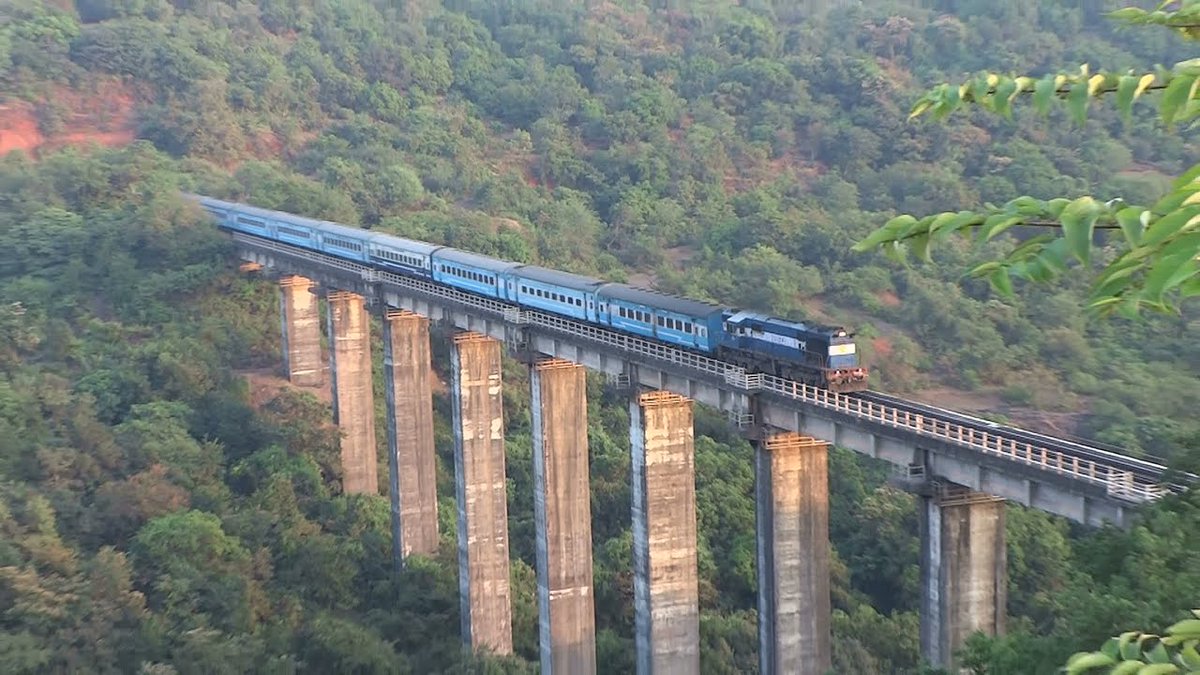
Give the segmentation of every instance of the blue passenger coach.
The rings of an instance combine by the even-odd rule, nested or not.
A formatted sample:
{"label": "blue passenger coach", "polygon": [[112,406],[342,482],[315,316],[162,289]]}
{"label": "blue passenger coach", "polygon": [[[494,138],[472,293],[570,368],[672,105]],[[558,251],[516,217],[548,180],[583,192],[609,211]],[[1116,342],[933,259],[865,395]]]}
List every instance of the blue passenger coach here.
{"label": "blue passenger coach", "polygon": [[369,237],[367,242],[368,258],[370,262],[384,269],[428,278],[432,276],[432,254],[442,247],[386,234],[379,234]]}
{"label": "blue passenger coach", "polygon": [[597,320],[596,289],[604,283],[597,279],[575,274],[562,272],[538,266],[524,265],[513,271],[517,296],[508,298],[526,306],[592,322]]}
{"label": "blue passenger coach", "polygon": [[[320,244],[320,250],[331,255],[363,262],[370,262],[368,255],[368,240],[371,233],[355,228],[351,228],[327,221],[319,221],[318,235]],[[285,226],[281,222],[280,227]]]}
{"label": "blue passenger coach", "polygon": [[441,248],[432,253],[433,273],[434,280],[460,289],[497,299],[506,300],[516,296],[515,284],[508,272],[521,265],[485,256],[466,252],[450,248]]}
{"label": "blue passenger coach", "polygon": [[677,345],[710,352],[715,350],[725,308],[717,305],[616,283],[601,285],[597,292],[600,322],[617,329],[657,339]]}

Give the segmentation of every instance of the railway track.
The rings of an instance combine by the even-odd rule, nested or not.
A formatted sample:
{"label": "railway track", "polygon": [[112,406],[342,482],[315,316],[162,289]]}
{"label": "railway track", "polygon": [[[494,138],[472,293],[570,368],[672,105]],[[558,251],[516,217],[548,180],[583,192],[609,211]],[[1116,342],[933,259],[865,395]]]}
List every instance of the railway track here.
{"label": "railway track", "polygon": [[[1075,438],[1067,438],[1043,434],[963,413],[909,400],[879,392],[868,391],[849,394],[856,398],[908,412],[935,418],[979,431],[1003,436],[1023,443],[1027,443],[1129,472],[1140,482],[1153,483],[1162,483],[1167,471],[1165,464],[1124,454],[1115,447]],[[1195,482],[1200,478],[1191,474],[1175,475],[1176,481]],[[1179,490],[1186,486],[1177,483],[1167,487]]]}

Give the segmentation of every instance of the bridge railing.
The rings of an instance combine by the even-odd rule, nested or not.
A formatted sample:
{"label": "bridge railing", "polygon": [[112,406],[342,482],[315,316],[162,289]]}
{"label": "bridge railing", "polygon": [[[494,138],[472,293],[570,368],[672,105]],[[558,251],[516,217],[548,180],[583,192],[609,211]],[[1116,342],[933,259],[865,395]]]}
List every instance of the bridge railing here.
{"label": "bridge railing", "polygon": [[1131,472],[1109,465],[1018,440],[999,433],[991,433],[951,422],[936,417],[908,411],[765,374],[762,389],[786,398],[833,410],[895,428],[901,428],[922,435],[946,440],[973,450],[1071,477],[1075,479],[1104,486],[1110,496],[1136,502],[1151,501],[1171,492],[1166,486],[1138,481]]}
{"label": "bridge railing", "polygon": [[911,412],[771,375],[747,372],[742,367],[649,340],[612,331],[552,314],[524,309],[512,304],[471,294],[433,282],[378,270],[368,266],[317,252],[234,233],[234,240],[256,248],[275,251],[355,274],[369,283],[383,282],[501,316],[508,323],[534,325],[616,348],[626,352],[721,377],[728,386],[747,392],[768,392],[784,398],[933,438],[944,440],[976,451],[1104,487],[1110,497],[1138,503],[1154,500],[1170,492],[1166,486],[1141,481],[1124,469],[1014,439],[998,433],[990,433],[931,416]]}

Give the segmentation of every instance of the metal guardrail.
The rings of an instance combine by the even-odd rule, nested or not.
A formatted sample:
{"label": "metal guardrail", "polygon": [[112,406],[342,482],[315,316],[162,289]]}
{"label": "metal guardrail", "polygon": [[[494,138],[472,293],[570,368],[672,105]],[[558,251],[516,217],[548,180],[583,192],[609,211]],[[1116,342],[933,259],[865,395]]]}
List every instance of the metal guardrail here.
{"label": "metal guardrail", "polygon": [[1110,497],[1136,503],[1148,502],[1170,493],[1169,487],[1137,480],[1131,472],[1103,463],[1006,437],[1002,434],[985,432],[928,415],[914,413],[771,375],[747,372],[743,367],[645,339],[612,331],[562,317],[475,295],[433,282],[377,270],[366,265],[308,250],[233,232],[234,240],[252,247],[272,251],[355,274],[368,283],[387,283],[493,314],[512,324],[538,326],[648,358],[719,377],[730,387],[750,393],[766,392],[804,404],[838,412],[851,417],[945,441],[985,454],[1103,487]]}

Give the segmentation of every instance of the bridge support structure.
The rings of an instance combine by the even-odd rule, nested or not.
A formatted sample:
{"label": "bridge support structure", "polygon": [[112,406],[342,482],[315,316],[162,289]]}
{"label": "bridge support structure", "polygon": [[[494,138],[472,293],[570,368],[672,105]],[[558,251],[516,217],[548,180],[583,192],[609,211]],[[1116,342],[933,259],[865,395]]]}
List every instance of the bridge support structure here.
{"label": "bridge support structure", "polygon": [[953,668],[954,653],[972,633],[979,631],[989,635],[1000,635],[1005,631],[1007,571],[1006,567],[1005,504],[1002,498],[977,492],[958,486],[934,485],[930,495],[921,497],[921,580],[923,585],[920,635],[922,656],[934,666]]}
{"label": "bridge support structure", "polygon": [[344,492],[378,494],[376,438],[374,420],[374,405],[372,357],[370,339],[370,319],[362,296],[344,291],[330,291],[327,298],[332,382],[333,386],[334,418],[341,432],[340,442]]}
{"label": "bridge support structure", "polygon": [[403,560],[413,553],[429,555],[435,553],[439,545],[436,460],[433,429],[432,378],[428,318],[403,310],[386,310],[383,319],[384,368],[389,456],[389,487],[391,503],[394,565],[399,569]]}
{"label": "bridge support structure", "polygon": [[587,675],[596,673],[596,661],[586,388],[584,367],[565,360],[549,359],[532,364],[531,370],[537,589],[541,672],[547,675]]}
{"label": "bridge support structure", "polygon": [[691,399],[663,390],[632,396],[629,406],[632,459],[632,489],[635,634],[637,674],[642,675],[683,675],[700,672],[696,508],[693,406]]}
{"label": "bridge support structure", "polygon": [[321,334],[319,304],[318,297],[311,292],[314,282],[304,276],[286,275],[279,280],[282,347],[284,369],[290,382],[297,386],[321,386],[324,382],[323,364],[321,356]]}
{"label": "bridge support structure", "polygon": [[755,443],[760,671],[764,675],[823,675],[832,667],[831,622],[831,601],[829,581],[830,551],[828,536],[828,442],[786,431],[769,435]]}
{"label": "bridge support structure", "polygon": [[469,648],[503,655],[512,653],[511,602],[501,365],[501,343],[478,333],[466,332],[454,336],[451,357],[452,427],[454,439],[455,481],[458,522],[457,527],[462,638]]}

